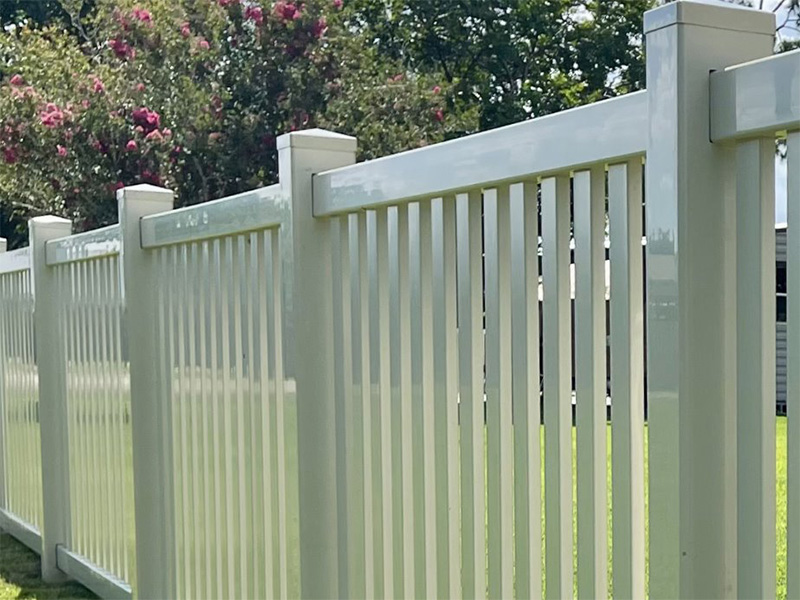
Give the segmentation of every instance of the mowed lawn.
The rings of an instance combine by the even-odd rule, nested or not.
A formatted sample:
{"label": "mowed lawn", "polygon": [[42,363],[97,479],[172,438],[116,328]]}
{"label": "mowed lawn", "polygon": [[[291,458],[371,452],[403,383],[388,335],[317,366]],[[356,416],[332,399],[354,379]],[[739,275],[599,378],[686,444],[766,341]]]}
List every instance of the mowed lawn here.
{"label": "mowed lawn", "polygon": [[[67,598],[95,598],[90,592],[77,584],[49,585],[42,583],[39,574],[39,557],[30,551],[8,535],[0,533],[0,600]],[[776,525],[777,543],[777,598],[786,599],[786,498],[787,466],[786,461],[787,419],[779,416],[776,423],[777,467],[777,521]],[[296,548],[297,540],[289,540],[289,545]],[[611,577],[611,565],[609,565],[609,582]],[[609,460],[611,446],[609,432]],[[609,468],[609,484],[611,479]],[[292,579],[298,575],[294,573]]]}
{"label": "mowed lawn", "polygon": [[0,600],[32,599],[33,600],[64,598],[83,599],[97,598],[90,591],[75,583],[68,583],[57,585],[44,584],[40,576],[40,559],[36,554],[7,534],[0,532]]}

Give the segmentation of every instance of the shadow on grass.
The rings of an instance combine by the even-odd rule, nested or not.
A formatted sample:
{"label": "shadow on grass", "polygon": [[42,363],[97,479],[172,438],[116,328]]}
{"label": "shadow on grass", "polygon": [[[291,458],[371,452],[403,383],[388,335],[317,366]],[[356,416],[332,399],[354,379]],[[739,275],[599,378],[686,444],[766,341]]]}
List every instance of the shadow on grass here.
{"label": "shadow on grass", "polygon": [[8,534],[0,532],[0,600],[23,599],[39,600],[46,599],[93,599],[97,597],[88,590],[77,583],[71,582],[59,584],[48,584],[42,581],[40,573],[40,557],[20,543]]}

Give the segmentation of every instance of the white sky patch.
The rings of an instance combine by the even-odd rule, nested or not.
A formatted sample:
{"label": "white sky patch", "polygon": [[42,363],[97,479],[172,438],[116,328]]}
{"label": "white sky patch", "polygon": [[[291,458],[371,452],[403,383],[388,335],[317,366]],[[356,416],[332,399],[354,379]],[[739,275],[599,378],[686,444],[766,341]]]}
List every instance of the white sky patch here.
{"label": "white sky patch", "polygon": [[787,199],[788,195],[787,188],[787,161],[776,155],[775,174],[775,182],[776,198],[775,213],[776,223],[783,223],[787,221]]}

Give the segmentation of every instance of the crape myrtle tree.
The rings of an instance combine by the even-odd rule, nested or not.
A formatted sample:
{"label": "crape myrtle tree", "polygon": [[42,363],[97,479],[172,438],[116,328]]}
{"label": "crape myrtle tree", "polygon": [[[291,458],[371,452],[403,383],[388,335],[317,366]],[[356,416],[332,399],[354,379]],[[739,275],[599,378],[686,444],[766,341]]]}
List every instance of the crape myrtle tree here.
{"label": "crape myrtle tree", "polygon": [[179,204],[192,204],[274,183],[277,172],[276,136],[289,131],[320,126],[359,136],[363,159],[433,143],[478,129],[475,110],[455,110],[451,87],[434,73],[417,74],[362,43],[344,17],[341,0],[256,2],[231,0],[93,0],[91,8],[77,0],[61,0],[60,15],[44,23],[20,15],[0,32],[0,226],[15,246],[24,243],[24,220],[35,214],[54,213],[73,219],[80,231],[116,221],[115,189],[137,183],[150,183],[175,189]]}

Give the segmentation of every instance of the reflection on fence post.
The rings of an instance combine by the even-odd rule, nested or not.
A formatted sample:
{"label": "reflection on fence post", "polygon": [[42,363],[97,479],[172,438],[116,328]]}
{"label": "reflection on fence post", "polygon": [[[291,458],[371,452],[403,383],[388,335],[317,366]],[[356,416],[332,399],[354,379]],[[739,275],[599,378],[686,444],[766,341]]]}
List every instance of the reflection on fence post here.
{"label": "reflection on fence post", "polygon": [[170,566],[173,556],[174,532],[169,519],[168,508],[172,499],[165,469],[170,456],[168,441],[169,437],[162,413],[164,402],[170,402],[159,388],[157,361],[159,342],[156,326],[157,305],[155,255],[141,247],[140,220],[145,215],[169,211],[173,205],[173,192],[148,185],[138,185],[118,190],[119,217],[122,239],[121,264],[129,346],[134,480],[134,496],[136,520],[136,561],[139,598],[169,598],[175,595],[170,585]]}
{"label": "reflection on fence post", "polygon": [[[4,430],[4,410],[5,370],[2,350],[0,350],[0,509],[7,508],[6,500],[5,445],[6,434]],[[7,252],[7,238],[0,238],[0,254]]]}
{"label": "reflection on fence post", "polygon": [[47,266],[45,243],[49,240],[69,236],[72,229],[72,221],[52,216],[35,217],[29,221],[29,246],[31,250],[35,326],[34,331],[35,353],[39,374],[39,415],[41,435],[43,519],[42,532],[42,576],[45,581],[64,580],[64,574],[57,568],[56,547],[67,543],[69,534],[69,449],[67,433],[66,374],[65,348],[59,316],[56,272]]}
{"label": "reflection on fence post", "polygon": [[775,16],[767,13],[695,3],[672,3],[646,13],[649,137],[646,177],[648,359],[650,495],[650,597],[737,597],[736,530],[736,311],[732,301],[736,293],[736,264],[735,208],[728,149],[710,142],[709,71],[772,54]]}
{"label": "reflection on fence post", "polygon": [[285,284],[293,288],[286,291],[287,335],[294,335],[294,372],[287,372],[287,378],[296,380],[298,425],[301,579],[302,596],[308,598],[340,598],[339,564],[347,565],[346,557],[339,554],[346,549],[338,547],[336,481],[336,436],[345,434],[335,429],[332,274],[330,228],[327,219],[314,219],[312,202],[312,174],[355,163],[356,140],[351,137],[319,130],[285,134],[278,139],[280,182],[291,205],[291,222],[283,226],[282,235],[292,235],[293,261],[292,272],[283,272]]}

